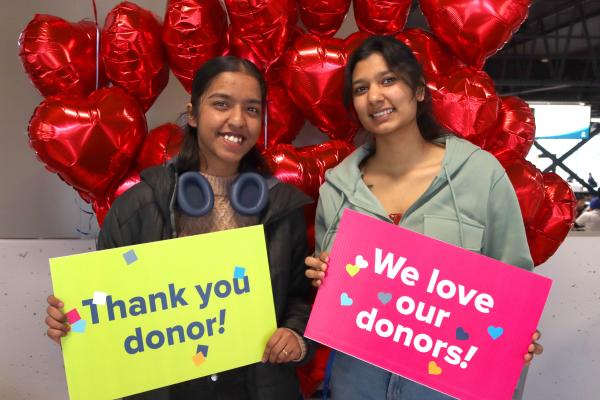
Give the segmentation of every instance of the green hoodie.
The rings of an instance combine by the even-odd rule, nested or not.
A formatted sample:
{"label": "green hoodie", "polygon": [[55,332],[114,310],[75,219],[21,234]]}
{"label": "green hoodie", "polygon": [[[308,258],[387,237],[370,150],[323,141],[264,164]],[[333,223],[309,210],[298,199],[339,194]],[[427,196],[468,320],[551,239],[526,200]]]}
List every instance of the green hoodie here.
{"label": "green hoodie", "polygon": [[[421,197],[403,215],[399,225],[405,228],[474,251],[509,264],[529,270],[533,268],[518,201],[513,188],[503,168],[492,155],[467,141],[450,135],[436,140],[439,144],[445,144],[446,150],[440,173]],[[343,210],[349,208],[385,221],[391,221],[381,204],[363,182],[359,166],[360,162],[375,149],[371,143],[360,147],[336,167],[326,173],[325,182],[321,187],[315,225],[317,255],[323,250],[330,250]]]}

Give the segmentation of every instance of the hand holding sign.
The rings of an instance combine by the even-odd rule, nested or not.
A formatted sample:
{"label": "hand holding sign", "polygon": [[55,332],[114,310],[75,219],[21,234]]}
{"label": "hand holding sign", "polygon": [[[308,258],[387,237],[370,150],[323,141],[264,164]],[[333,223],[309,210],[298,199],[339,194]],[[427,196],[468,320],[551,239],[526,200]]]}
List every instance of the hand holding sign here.
{"label": "hand holding sign", "polygon": [[325,272],[328,267],[329,257],[327,252],[322,252],[319,258],[309,256],[305,258],[305,263],[309,268],[305,272],[306,277],[312,280],[312,285],[315,287],[319,287],[325,277]]}

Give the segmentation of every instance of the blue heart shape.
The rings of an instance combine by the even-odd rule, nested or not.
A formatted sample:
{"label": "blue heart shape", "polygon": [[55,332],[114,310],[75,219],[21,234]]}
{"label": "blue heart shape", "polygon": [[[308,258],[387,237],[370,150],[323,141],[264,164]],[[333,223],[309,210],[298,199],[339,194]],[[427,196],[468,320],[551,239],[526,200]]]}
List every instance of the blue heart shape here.
{"label": "blue heart shape", "polygon": [[458,327],[456,330],[456,339],[459,340],[467,340],[469,339],[469,335],[462,327]]}
{"label": "blue heart shape", "polygon": [[379,292],[378,294],[378,298],[381,303],[385,305],[386,304],[392,299],[392,295],[391,293]]}
{"label": "blue heart shape", "polygon": [[500,327],[489,326],[487,330],[492,339],[495,340],[502,336],[504,332],[504,328]]}
{"label": "blue heart shape", "polygon": [[353,304],[353,300],[350,298],[346,292],[345,292],[341,294],[340,300],[340,304],[343,306],[350,306]]}

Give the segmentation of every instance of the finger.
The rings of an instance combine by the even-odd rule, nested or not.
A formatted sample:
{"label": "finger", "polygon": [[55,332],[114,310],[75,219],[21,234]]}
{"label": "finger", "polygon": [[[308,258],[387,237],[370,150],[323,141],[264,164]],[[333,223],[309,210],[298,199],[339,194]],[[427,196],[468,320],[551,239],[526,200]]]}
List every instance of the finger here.
{"label": "finger", "polygon": [[66,321],[66,316],[57,308],[49,305],[47,308],[47,314],[54,319],[60,322],[62,322]]}
{"label": "finger", "polygon": [[[268,360],[272,363],[277,363],[280,356],[282,356],[282,352],[287,346],[289,341],[289,337],[293,335],[286,330],[280,328],[278,331],[280,332],[279,339],[273,346]],[[285,350],[288,352],[290,350]]]}
{"label": "finger", "polygon": [[322,279],[325,277],[325,273],[323,272],[316,271],[311,269],[307,269],[306,271],[305,269],[305,276],[311,279]]}
{"label": "finger", "polygon": [[328,263],[329,261],[329,257],[327,252],[322,252],[319,258],[323,263]]}
{"label": "finger", "polygon": [[313,279],[312,284],[315,287],[319,287],[321,285],[322,281],[320,280],[314,280]]}
{"label": "finger", "polygon": [[531,362],[533,358],[533,355],[530,353],[528,353],[524,355],[524,360],[526,365],[529,365]]}
{"label": "finger", "polygon": [[52,340],[58,344],[60,344],[60,338],[65,336],[66,334],[67,333],[61,330],[52,329],[48,329],[47,332],[47,336]]}
{"label": "finger", "polygon": [[48,304],[49,304],[57,308],[63,308],[64,306],[63,302],[61,300],[57,298],[53,295],[49,295],[47,299]]}
{"label": "finger", "polygon": [[543,353],[544,349],[542,345],[537,343],[536,343],[534,347],[534,354],[539,355],[541,355]]}
{"label": "finger", "polygon": [[532,336],[532,340],[535,341],[537,341],[541,339],[541,332],[537,330],[536,330]]}
{"label": "finger", "polygon": [[265,348],[265,350],[263,354],[262,361],[264,363],[270,360],[273,350],[274,346],[281,340],[281,335],[282,333],[280,329],[279,329],[274,332],[274,333],[269,340]]}
{"label": "finger", "polygon": [[45,320],[46,325],[51,329],[60,330],[66,333],[70,330],[70,327],[66,324],[60,322],[49,316],[47,316]]}

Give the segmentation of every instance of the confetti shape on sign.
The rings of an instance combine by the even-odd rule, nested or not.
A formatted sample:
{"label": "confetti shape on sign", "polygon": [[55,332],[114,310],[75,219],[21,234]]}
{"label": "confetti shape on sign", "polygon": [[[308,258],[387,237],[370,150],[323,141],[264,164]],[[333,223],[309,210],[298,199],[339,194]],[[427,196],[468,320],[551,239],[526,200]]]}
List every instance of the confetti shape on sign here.
{"label": "confetti shape on sign", "polygon": [[359,267],[360,269],[364,269],[368,267],[369,265],[369,263],[364,259],[362,255],[357,255],[355,258],[355,265]]}
{"label": "confetti shape on sign", "polygon": [[469,335],[462,327],[458,327],[456,330],[456,339],[459,340],[467,340],[469,339]]}
{"label": "confetti shape on sign", "polygon": [[341,296],[340,299],[340,304],[343,306],[350,306],[353,304],[353,300],[350,298],[348,294],[344,292]]}
{"label": "confetti shape on sign", "polygon": [[106,301],[107,293],[98,291],[95,291],[93,295],[93,304],[98,305],[106,305]]}
{"label": "confetti shape on sign", "polygon": [[237,266],[236,266],[234,270],[234,279],[243,279],[245,275],[245,268]]}
{"label": "confetti shape on sign", "polygon": [[391,293],[379,292],[378,294],[378,298],[381,303],[385,305],[386,304],[392,299],[392,295]]}
{"label": "confetti shape on sign", "polygon": [[430,361],[428,365],[428,373],[431,375],[441,375],[442,371],[442,368],[438,366],[436,362],[434,361]]}
{"label": "confetti shape on sign", "polygon": [[136,254],[134,250],[130,250],[123,254],[123,257],[128,265],[129,265],[137,261],[138,259]]}
{"label": "confetti shape on sign", "polygon": [[71,325],[71,331],[77,333],[84,333],[86,328],[86,321],[81,319]]}
{"label": "confetti shape on sign", "polygon": [[361,269],[360,268],[359,266],[351,264],[347,264],[346,267],[346,272],[352,277],[353,277],[359,273]]}
{"label": "confetti shape on sign", "polygon": [[488,333],[493,340],[497,340],[499,337],[503,335],[504,331],[505,330],[501,327],[499,327],[489,326],[487,330],[489,332]]}
{"label": "confetti shape on sign", "polygon": [[65,314],[67,319],[67,322],[72,325],[73,324],[80,320],[81,320],[81,318],[76,308],[74,308]]}

